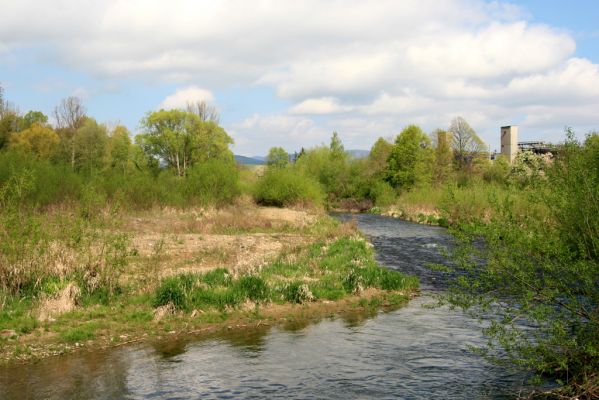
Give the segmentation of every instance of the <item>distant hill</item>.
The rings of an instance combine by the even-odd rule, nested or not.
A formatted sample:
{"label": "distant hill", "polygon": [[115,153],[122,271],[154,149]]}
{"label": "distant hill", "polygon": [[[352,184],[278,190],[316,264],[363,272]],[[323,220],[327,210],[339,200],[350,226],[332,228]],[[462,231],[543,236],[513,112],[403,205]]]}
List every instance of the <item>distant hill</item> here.
{"label": "distant hill", "polygon": [[352,150],[347,150],[347,154],[348,153],[353,157],[358,159],[362,158],[366,158],[368,157],[370,152],[369,150],[354,149]]}
{"label": "distant hill", "polygon": [[245,165],[264,165],[266,161],[256,158],[249,157],[238,155],[234,155],[235,160],[239,163]]}

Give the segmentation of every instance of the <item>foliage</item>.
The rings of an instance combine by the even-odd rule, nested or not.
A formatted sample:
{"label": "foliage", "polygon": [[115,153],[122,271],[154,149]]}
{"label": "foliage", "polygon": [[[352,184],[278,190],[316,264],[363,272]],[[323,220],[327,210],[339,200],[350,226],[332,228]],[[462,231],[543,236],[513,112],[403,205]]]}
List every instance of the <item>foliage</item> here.
{"label": "foliage", "polygon": [[540,155],[536,154],[531,151],[520,151],[516,156],[511,166],[509,177],[512,181],[522,186],[533,184],[541,179],[545,174],[545,170],[551,160],[550,155]]}
{"label": "foliage", "polygon": [[107,149],[108,137],[105,126],[98,124],[93,118],[85,118],[80,128],[78,128],[73,139],[75,168],[80,171],[90,175],[96,173],[103,168]]}
{"label": "foliage", "polygon": [[196,114],[179,110],[160,110],[160,111],[148,113],[141,123],[145,133],[138,136],[140,144],[148,156],[160,162],[165,162],[179,176],[185,176],[188,169],[196,163],[214,159],[232,159],[232,154],[228,147],[233,141],[223,128],[211,121],[204,121]]}
{"label": "foliage", "polygon": [[269,151],[267,158],[267,166],[275,168],[284,168],[289,165],[289,156],[287,152],[281,147],[272,147]]}
{"label": "foliage", "polygon": [[486,165],[482,172],[482,176],[485,181],[489,183],[503,184],[507,184],[510,173],[512,167],[510,164],[508,159],[503,155],[499,155],[496,159]]}
{"label": "foliage", "polygon": [[452,135],[446,131],[438,129],[433,134],[436,142],[435,151],[435,160],[433,172],[433,182],[436,184],[440,184],[446,182],[449,178],[452,172],[453,152],[451,147],[452,141]]}
{"label": "foliage", "polygon": [[238,171],[233,160],[213,159],[195,165],[189,170],[187,178],[184,184],[185,191],[188,201],[205,205],[210,204],[215,204],[220,205],[230,203],[239,194],[238,181]]}
{"label": "foliage", "polygon": [[257,183],[254,195],[257,202],[264,205],[285,206],[304,204],[319,206],[323,204],[323,195],[322,190],[317,182],[296,169],[290,167],[282,169],[269,169]]}
{"label": "foliage", "polygon": [[41,159],[52,159],[56,153],[59,142],[59,138],[55,131],[49,128],[36,123],[26,129],[18,133],[13,133],[10,137],[10,149],[23,153],[30,153]]}
{"label": "foliage", "polygon": [[383,178],[386,170],[389,157],[393,148],[393,145],[383,138],[379,138],[374,144],[371,149],[368,158],[368,166],[367,173],[375,177],[379,178]]}
{"label": "foliage", "polygon": [[397,137],[389,158],[388,173],[388,179],[393,186],[405,189],[409,189],[416,186],[430,183],[432,176],[432,164],[434,155],[429,137],[418,127],[414,125],[410,125],[403,130]]}
{"label": "foliage", "polygon": [[395,201],[396,197],[396,193],[394,189],[386,182],[382,181],[375,181],[373,185],[370,189],[369,197],[374,201],[375,206],[380,207],[385,207],[391,205]]}
{"label": "foliage", "polygon": [[36,111],[30,110],[32,111],[27,112],[24,116],[20,118],[19,131],[22,131],[31,128],[35,124],[43,126],[46,126],[48,122],[48,117],[40,111]]}
{"label": "foliage", "polygon": [[478,314],[495,316],[485,333],[490,337],[489,347],[483,350],[489,357],[554,377],[565,385],[560,391],[563,395],[590,398],[597,396],[599,360],[599,219],[593,217],[599,214],[599,146],[592,145],[596,139],[588,139],[582,146],[570,135],[558,158],[547,171],[547,178],[536,183],[535,190],[529,192],[529,208],[522,214],[513,211],[513,195],[495,199],[493,218],[485,223],[459,223],[454,232],[460,243],[455,254],[461,273],[448,297],[449,302]]}

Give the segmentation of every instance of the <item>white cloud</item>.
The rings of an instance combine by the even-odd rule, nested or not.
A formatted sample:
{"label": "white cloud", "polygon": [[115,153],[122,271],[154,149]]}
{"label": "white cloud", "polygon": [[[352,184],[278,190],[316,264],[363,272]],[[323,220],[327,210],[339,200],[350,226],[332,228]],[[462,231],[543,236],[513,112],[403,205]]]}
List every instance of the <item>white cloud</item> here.
{"label": "white cloud", "polygon": [[556,66],[575,51],[575,42],[567,35],[544,26],[530,26],[523,21],[506,24],[493,23],[480,30],[459,30],[434,37],[424,37],[420,43],[410,45],[407,50],[407,60],[416,68],[425,73],[452,77],[485,78],[499,77],[512,74],[522,74],[540,71]]}
{"label": "white cloud", "polygon": [[339,100],[337,98],[329,97],[324,97],[322,98],[313,98],[305,100],[292,107],[289,111],[292,114],[331,114],[352,111],[352,106],[343,106],[339,104]]}
{"label": "white cloud", "polygon": [[228,127],[227,131],[231,134],[235,141],[235,151],[247,155],[265,155],[270,147],[280,146],[289,151],[295,151],[303,147],[315,146],[328,141],[331,132],[315,123],[315,121],[309,118],[297,116],[275,115],[264,115],[256,114],[238,123]]}
{"label": "white cloud", "polygon": [[434,104],[431,100],[421,96],[413,94],[408,89],[402,94],[395,96],[383,93],[372,103],[362,108],[362,111],[367,114],[381,114],[408,115],[412,115],[430,108]]}
{"label": "white cloud", "polygon": [[188,103],[193,103],[200,101],[212,102],[214,98],[213,94],[208,90],[195,86],[191,86],[177,90],[174,94],[168,96],[162,101],[158,107],[160,109],[176,109],[185,108]]}

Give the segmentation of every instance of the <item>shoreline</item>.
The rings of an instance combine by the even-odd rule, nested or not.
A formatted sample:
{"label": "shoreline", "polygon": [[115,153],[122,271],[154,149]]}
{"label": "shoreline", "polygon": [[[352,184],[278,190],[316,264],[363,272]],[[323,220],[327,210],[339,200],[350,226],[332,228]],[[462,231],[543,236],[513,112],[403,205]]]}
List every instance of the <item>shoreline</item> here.
{"label": "shoreline", "polygon": [[[231,312],[203,314],[199,316],[187,313],[178,312],[148,324],[122,326],[117,330],[93,339],[73,343],[55,342],[56,335],[38,336],[34,333],[18,337],[22,340],[10,339],[4,343],[0,356],[0,365],[6,367],[10,365],[36,363],[48,358],[74,354],[87,351],[104,351],[134,344],[186,339],[195,340],[200,339],[204,336],[217,336],[221,333],[256,329],[262,326],[276,327],[287,323],[308,324],[317,322],[327,317],[335,317],[356,313],[367,317],[382,311],[392,311],[403,307],[411,300],[421,294],[419,290],[388,291],[377,289],[367,289],[362,294],[349,296],[336,301],[318,301],[301,304],[271,304],[263,305],[254,310],[235,310]],[[206,322],[213,318],[224,318],[218,322]]]}

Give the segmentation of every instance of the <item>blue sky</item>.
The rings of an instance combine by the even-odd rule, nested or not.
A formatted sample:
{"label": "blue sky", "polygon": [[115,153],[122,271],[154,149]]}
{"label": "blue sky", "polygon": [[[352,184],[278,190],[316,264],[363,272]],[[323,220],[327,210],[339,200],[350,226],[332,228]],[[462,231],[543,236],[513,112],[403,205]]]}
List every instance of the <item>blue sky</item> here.
{"label": "blue sky", "polygon": [[0,82],[8,97],[23,113],[33,108],[49,114],[62,98],[74,95],[82,98],[90,115],[109,126],[124,123],[134,134],[144,113],[163,107],[180,107],[190,100],[206,99],[220,110],[222,126],[234,137],[236,154],[263,155],[273,146],[282,146],[290,151],[327,142],[335,129],[348,148],[368,149],[379,136],[391,138],[413,122],[427,131],[448,127],[453,117],[464,116],[492,149],[497,149],[499,126],[518,123],[522,140],[562,141],[564,126],[572,126],[580,135],[599,128],[599,52],[599,1],[541,1],[487,2],[475,0],[334,1],[163,1],[139,0],[125,1],[61,0],[46,2],[4,0],[0,40]]}

